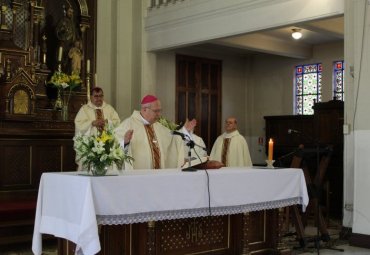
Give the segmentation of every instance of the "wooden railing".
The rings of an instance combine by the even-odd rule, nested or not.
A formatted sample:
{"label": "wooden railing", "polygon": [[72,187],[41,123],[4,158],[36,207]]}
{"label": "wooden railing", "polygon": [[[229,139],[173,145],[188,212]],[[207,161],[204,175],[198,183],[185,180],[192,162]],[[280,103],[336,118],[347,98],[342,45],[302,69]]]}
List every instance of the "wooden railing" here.
{"label": "wooden railing", "polygon": [[155,8],[158,8],[166,6],[171,4],[175,4],[179,2],[183,2],[187,0],[149,0],[148,7],[149,10],[151,10]]}

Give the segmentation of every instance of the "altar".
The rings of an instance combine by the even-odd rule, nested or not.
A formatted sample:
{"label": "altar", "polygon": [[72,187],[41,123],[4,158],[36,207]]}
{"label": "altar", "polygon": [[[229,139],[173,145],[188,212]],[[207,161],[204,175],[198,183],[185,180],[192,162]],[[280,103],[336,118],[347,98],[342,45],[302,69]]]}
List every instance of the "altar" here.
{"label": "altar", "polygon": [[[253,250],[280,250],[284,248],[280,241],[279,220],[279,211],[274,209],[299,204],[305,209],[308,203],[308,198],[305,180],[301,169],[226,168],[215,170],[200,170],[196,172],[182,172],[178,169],[156,170],[141,170],[125,171],[117,176],[96,177],[79,175],[78,172],[56,173],[44,173],[41,178],[38,197],[32,248],[33,252],[38,255],[42,253],[42,234],[50,234],[70,241],[76,244],[78,251],[86,255],[93,254],[185,254],[203,253],[212,254],[247,254]],[[60,246],[59,254],[68,254],[69,241]],[[260,243],[254,241],[255,249],[250,241],[257,238]]]}

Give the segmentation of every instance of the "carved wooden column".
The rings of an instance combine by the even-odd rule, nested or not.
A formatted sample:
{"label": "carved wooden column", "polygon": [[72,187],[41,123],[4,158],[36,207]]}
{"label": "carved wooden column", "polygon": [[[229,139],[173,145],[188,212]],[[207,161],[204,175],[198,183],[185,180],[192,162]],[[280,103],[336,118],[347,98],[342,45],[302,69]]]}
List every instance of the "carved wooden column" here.
{"label": "carved wooden column", "polygon": [[36,5],[35,7],[34,5],[34,23],[33,40],[34,52],[35,56],[34,57],[36,66],[39,67],[41,62],[41,53],[40,38],[41,34],[40,33],[41,29],[41,25],[43,17],[43,12],[44,8]]}
{"label": "carved wooden column", "polygon": [[279,252],[279,254],[291,254],[291,251],[285,243],[283,242],[282,237],[283,236],[282,231],[284,220],[284,208],[279,208],[278,211],[278,217],[277,222],[278,220],[278,226],[277,231],[278,231],[277,235],[278,239],[277,245],[277,249]]}
{"label": "carved wooden column", "polygon": [[[86,32],[89,28],[90,27],[89,24],[84,23],[89,21],[86,20],[84,19],[82,20],[85,22],[80,24],[81,36],[83,48],[83,54],[85,57],[84,61],[82,61],[81,66],[81,77],[84,77],[85,75],[89,75],[88,71],[90,72],[91,68],[90,70],[87,70],[87,67],[86,62],[88,59],[87,57],[86,59],[87,52],[88,48],[87,50],[86,36]],[[83,86],[83,89],[86,89],[87,87],[88,86]],[[95,84],[94,84],[95,86],[97,85]],[[94,67],[93,68],[94,70]],[[88,96],[89,98],[89,95]]]}
{"label": "carved wooden column", "polygon": [[249,213],[244,213],[243,218],[243,227],[242,244],[242,255],[248,255],[250,254],[249,245],[249,233],[250,217],[250,213],[248,212]]}
{"label": "carved wooden column", "polygon": [[149,221],[148,224],[148,232],[147,237],[148,235],[147,242],[147,255],[154,255],[156,254],[156,250],[155,233],[155,221]]}
{"label": "carved wooden column", "polygon": [[30,14],[29,31],[31,31],[27,34],[29,35],[28,46],[30,57],[29,62],[32,63],[33,63],[34,57],[34,48],[33,44],[34,32],[34,8],[35,4],[34,0],[31,0],[30,3]]}

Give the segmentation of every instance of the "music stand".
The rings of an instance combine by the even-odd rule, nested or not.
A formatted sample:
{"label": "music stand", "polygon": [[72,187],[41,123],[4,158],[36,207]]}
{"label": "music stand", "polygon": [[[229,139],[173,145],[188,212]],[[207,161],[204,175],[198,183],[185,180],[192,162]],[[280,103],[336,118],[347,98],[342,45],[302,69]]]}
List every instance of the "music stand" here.
{"label": "music stand", "polygon": [[[320,181],[321,176],[320,157],[320,142],[319,140],[305,134],[301,132],[294,130],[294,132],[290,129],[289,128],[288,133],[289,134],[295,134],[307,139],[313,143],[315,147],[316,161],[316,174],[320,180],[316,181],[316,180],[312,183],[311,188],[314,194],[312,195],[316,197],[316,217],[317,231],[316,236],[314,239],[315,245],[317,252],[318,255],[320,254],[320,247],[321,249],[320,242],[322,240],[327,242],[330,240],[330,236],[327,234],[323,235],[324,239],[320,237],[321,220],[321,204],[320,206],[321,198],[321,193],[322,189]],[[323,246],[324,249],[336,250],[337,251],[343,252],[344,250],[339,248],[335,248],[326,246]],[[331,154],[331,151],[327,152]]]}

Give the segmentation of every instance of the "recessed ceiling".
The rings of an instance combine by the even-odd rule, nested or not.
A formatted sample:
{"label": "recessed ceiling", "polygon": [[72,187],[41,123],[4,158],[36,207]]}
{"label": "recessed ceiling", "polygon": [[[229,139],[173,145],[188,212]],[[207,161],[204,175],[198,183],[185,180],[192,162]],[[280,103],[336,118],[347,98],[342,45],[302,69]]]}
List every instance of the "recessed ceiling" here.
{"label": "recessed ceiling", "polygon": [[[198,49],[206,47],[208,51],[213,49],[218,51],[223,50],[232,54],[245,55],[264,53],[284,56],[296,58],[307,58],[311,57],[312,51],[312,47],[315,45],[322,44],[344,40],[344,16],[318,20],[282,27],[250,33],[224,38],[213,40],[202,46],[194,46]],[[301,29],[302,34],[302,38],[298,40],[295,40],[291,37],[292,29],[297,28]]]}

